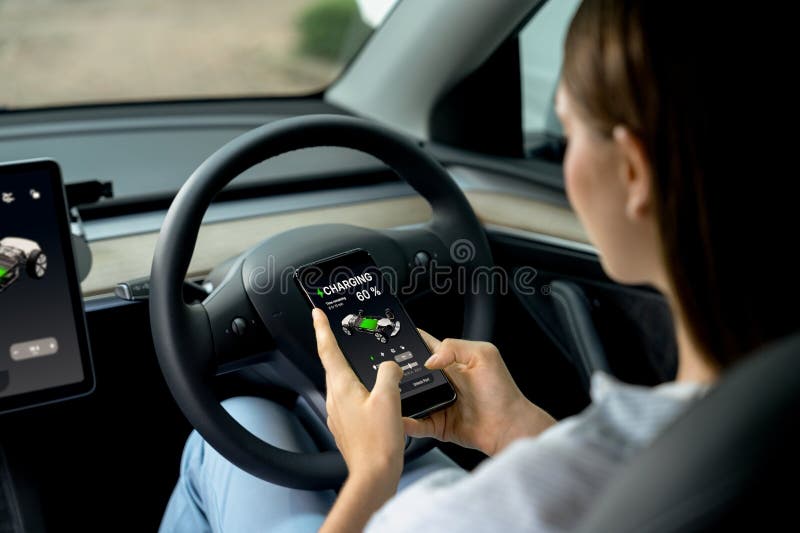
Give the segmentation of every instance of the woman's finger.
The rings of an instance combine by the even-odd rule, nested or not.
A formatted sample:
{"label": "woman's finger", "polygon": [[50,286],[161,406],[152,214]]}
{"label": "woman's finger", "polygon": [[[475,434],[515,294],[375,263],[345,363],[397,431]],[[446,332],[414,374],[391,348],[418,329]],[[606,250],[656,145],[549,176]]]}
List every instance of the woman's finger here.
{"label": "woman's finger", "polygon": [[323,311],[317,308],[312,310],[313,325],[315,330],[318,354],[325,369],[327,374],[332,375],[341,375],[354,374],[340,349],[331,329],[327,318]]}
{"label": "woman's finger", "polygon": [[427,346],[432,353],[435,352],[441,343],[440,341],[425,331],[421,329],[417,328],[418,331],[422,337]]}
{"label": "woman's finger", "polygon": [[399,401],[399,382],[403,376],[403,372],[400,368],[398,364],[393,361],[385,361],[378,366],[376,381],[372,391],[373,393],[383,393],[397,396]]}
{"label": "woman's finger", "polygon": [[441,342],[433,354],[424,364],[428,369],[442,369],[454,363],[459,363],[467,366],[474,358],[479,356],[473,342],[460,339],[454,339],[448,338]]}

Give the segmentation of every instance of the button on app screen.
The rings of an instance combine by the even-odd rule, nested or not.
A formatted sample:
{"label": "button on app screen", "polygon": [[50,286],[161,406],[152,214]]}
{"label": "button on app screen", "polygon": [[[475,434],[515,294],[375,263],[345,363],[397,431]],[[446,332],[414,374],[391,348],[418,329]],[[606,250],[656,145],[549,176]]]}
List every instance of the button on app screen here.
{"label": "button on app screen", "polygon": [[401,381],[401,398],[446,383],[441,373],[428,371],[423,365],[430,353],[399,302],[390,292],[381,272],[364,252],[354,253],[304,268],[300,274],[300,281],[315,306],[325,311],[340,347],[358,376],[369,390],[374,386],[378,367],[383,361],[395,361],[403,371],[404,375]]}

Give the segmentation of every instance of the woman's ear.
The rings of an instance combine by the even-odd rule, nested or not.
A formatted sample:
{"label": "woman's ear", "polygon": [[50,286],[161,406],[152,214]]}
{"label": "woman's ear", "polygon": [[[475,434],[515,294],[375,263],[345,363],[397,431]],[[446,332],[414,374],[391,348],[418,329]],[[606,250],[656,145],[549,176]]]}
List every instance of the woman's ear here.
{"label": "woman's ear", "polygon": [[636,220],[648,216],[651,212],[651,205],[653,188],[652,173],[650,164],[641,141],[626,126],[614,126],[613,131],[613,139],[620,155],[620,178],[627,193],[625,211],[629,219]]}

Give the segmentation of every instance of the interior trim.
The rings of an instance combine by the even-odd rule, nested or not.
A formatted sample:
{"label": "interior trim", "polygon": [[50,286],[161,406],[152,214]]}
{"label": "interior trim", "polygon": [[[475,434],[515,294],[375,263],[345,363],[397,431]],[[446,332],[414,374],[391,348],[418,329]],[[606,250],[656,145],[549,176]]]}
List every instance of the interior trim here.
{"label": "interior trim", "polygon": [[[365,202],[415,196],[414,190],[404,182],[373,184],[367,187],[344,187],[336,189],[308,190],[302,192],[218,202],[211,204],[204,217],[204,224],[227,222],[255,217],[271,216],[303,210],[337,207],[352,204],[360,204]],[[137,234],[158,232],[167,213],[165,209],[83,221],[84,234],[89,242],[130,236]]]}
{"label": "interior trim", "polygon": [[[187,277],[202,276],[223,261],[239,254],[270,236],[298,226],[327,223],[340,223],[362,225],[369,219],[371,227],[386,228],[424,222],[432,216],[430,206],[420,197],[407,197],[276,214],[216,223],[204,224],[201,228]],[[152,232],[143,234],[89,242],[93,257],[93,269],[82,284],[83,294],[88,296],[110,292],[118,282],[148,275],[159,232]]]}
{"label": "interior trim", "polygon": [[551,203],[508,193],[503,193],[483,191],[464,191],[468,198],[479,218],[485,224],[494,224],[554,237],[568,241],[589,244],[588,236],[572,210],[566,207],[556,206]]}
{"label": "interior trim", "polygon": [[[420,196],[410,195],[400,197],[320,207],[207,223],[202,225],[188,273],[189,277],[202,276],[224,260],[237,255],[270,236],[298,226],[329,223],[341,223],[361,225],[368,219],[371,227],[386,228],[422,223],[431,217],[430,207]],[[511,194],[467,189],[465,193],[485,228],[514,236],[596,255],[597,251],[591,246],[581,225],[570,209],[543,201]],[[148,233],[91,241],[89,245],[93,256],[93,268],[82,284],[84,297],[107,293],[119,282],[148,275],[158,235],[157,228],[153,227]]]}
{"label": "interior trim", "polygon": [[[325,101],[361,116],[372,118],[419,139],[429,140],[430,113],[439,97],[450,87],[480,66],[542,0],[500,0],[468,2],[461,0],[398,2],[379,30],[374,33],[341,76],[325,92]],[[401,71],[412,75],[398,75],[397,65],[402,65]]]}
{"label": "interior trim", "polygon": [[589,244],[582,242],[556,237],[538,232],[503,226],[489,223],[484,224],[487,231],[504,235],[533,241],[554,246],[599,256],[599,253],[595,247]]}

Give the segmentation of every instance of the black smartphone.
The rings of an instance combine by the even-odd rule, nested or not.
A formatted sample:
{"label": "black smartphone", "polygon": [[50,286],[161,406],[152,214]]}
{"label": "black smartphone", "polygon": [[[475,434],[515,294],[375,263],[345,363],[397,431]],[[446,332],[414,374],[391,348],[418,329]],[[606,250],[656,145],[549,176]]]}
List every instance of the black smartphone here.
{"label": "black smartphone", "polygon": [[431,353],[400,302],[391,292],[389,285],[369,253],[361,249],[356,249],[300,267],[295,271],[294,280],[312,308],[316,306],[325,312],[341,349],[356,374],[369,391],[374,387],[378,366],[385,361],[395,361],[403,371],[404,375],[400,382],[402,415],[419,418],[451,405],[456,399],[456,392],[441,370],[429,370],[423,365]]}

